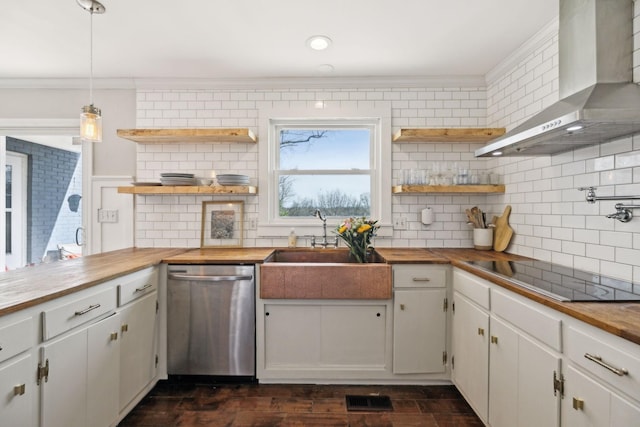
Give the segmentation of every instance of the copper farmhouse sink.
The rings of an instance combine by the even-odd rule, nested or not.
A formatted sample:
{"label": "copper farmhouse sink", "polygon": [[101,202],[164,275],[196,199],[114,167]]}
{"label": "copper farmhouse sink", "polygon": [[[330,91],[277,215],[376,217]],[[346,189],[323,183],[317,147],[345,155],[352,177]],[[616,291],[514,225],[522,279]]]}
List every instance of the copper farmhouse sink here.
{"label": "copper farmhouse sink", "polygon": [[385,263],[383,258],[374,251],[370,263],[360,263],[352,262],[347,249],[319,249],[298,248],[294,249],[277,249],[265,260],[260,269],[260,297],[264,299],[391,299],[391,265]]}

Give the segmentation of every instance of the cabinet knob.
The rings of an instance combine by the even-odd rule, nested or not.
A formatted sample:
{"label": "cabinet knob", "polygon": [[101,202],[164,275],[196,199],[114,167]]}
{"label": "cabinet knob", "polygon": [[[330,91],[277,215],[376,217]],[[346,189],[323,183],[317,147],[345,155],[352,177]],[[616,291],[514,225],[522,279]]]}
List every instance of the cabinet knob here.
{"label": "cabinet knob", "polygon": [[577,398],[573,397],[573,408],[576,410],[583,410],[584,408],[584,400],[582,399]]}
{"label": "cabinet knob", "polygon": [[498,337],[492,335],[490,339],[491,343],[496,344],[498,343]]}
{"label": "cabinet knob", "polygon": [[271,314],[268,312],[266,312],[265,315],[268,316]]}
{"label": "cabinet knob", "polygon": [[110,340],[113,341],[117,340],[118,336],[118,333],[116,332],[112,332],[110,335]]}
{"label": "cabinet knob", "polygon": [[128,331],[128,324],[123,324],[121,327],[121,332],[123,332],[123,333]]}
{"label": "cabinet knob", "polygon": [[404,304],[400,304],[400,310],[405,310],[405,305]]}
{"label": "cabinet knob", "polygon": [[25,393],[25,384],[22,384],[14,386],[14,396],[24,395]]}
{"label": "cabinet knob", "polygon": [[381,317],[381,313],[378,312],[376,315],[377,317]]}
{"label": "cabinet knob", "polygon": [[484,328],[478,328],[478,335],[484,336]]}

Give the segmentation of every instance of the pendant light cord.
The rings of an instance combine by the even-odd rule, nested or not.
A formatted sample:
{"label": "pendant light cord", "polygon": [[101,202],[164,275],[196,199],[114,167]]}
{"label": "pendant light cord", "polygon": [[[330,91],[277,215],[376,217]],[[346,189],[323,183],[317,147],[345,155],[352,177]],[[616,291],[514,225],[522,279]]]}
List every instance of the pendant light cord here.
{"label": "pendant light cord", "polygon": [[93,11],[90,11],[90,105],[94,106],[93,105]]}

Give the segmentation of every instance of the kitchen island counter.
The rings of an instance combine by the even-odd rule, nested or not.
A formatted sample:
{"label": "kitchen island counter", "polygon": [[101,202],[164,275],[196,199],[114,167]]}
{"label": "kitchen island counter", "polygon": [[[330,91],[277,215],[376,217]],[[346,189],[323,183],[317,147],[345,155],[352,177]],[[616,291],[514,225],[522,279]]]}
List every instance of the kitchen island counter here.
{"label": "kitchen island counter", "polygon": [[128,248],[74,259],[38,265],[21,269],[8,271],[0,275],[0,316],[8,314],[88,288],[126,274],[134,272],[160,263],[162,259],[184,252],[184,249],[155,248]]}

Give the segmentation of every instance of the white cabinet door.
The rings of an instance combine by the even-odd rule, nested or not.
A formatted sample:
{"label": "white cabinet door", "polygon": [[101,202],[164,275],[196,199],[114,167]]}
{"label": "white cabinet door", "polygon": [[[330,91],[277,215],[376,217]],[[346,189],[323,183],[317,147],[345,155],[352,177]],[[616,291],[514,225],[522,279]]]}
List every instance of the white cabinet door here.
{"label": "white cabinet door", "polygon": [[118,401],[119,385],[119,375],[120,351],[119,328],[120,324],[118,313],[88,327],[88,346],[87,350],[88,358],[87,403],[87,421],[92,427],[109,426],[117,419],[119,411]]}
{"label": "white cabinet door", "polygon": [[119,312],[120,320],[120,382],[120,395],[120,411],[135,398],[155,377],[156,367],[155,362],[156,358],[157,332],[157,316],[156,309],[157,293],[153,292],[123,307]]}
{"label": "white cabinet door", "polygon": [[507,323],[491,316],[490,327],[489,410],[489,419],[491,427],[553,427],[559,424],[559,396],[554,395],[552,381],[554,372],[560,373],[560,357],[524,335]]}
{"label": "white cabinet door", "polygon": [[482,420],[486,422],[488,413],[489,371],[489,317],[488,313],[476,306],[456,291],[454,297],[454,306],[452,332],[452,380]]}
{"label": "white cabinet door", "polygon": [[393,373],[398,374],[425,373],[445,372],[443,357],[446,350],[446,312],[443,307],[446,296],[446,289],[394,289],[393,358]]}
{"label": "white cabinet door", "polygon": [[565,376],[564,388],[565,394],[562,405],[562,419],[561,426],[566,427],[640,427],[640,407],[629,402],[595,380],[569,365],[565,371]]}
{"label": "white cabinet door", "polygon": [[87,328],[82,328],[60,339],[53,341],[42,346],[41,362],[49,367],[48,377],[40,382],[41,394],[41,407],[42,427],[86,427],[86,416],[87,396],[86,392],[87,376]]}
{"label": "white cabinet door", "polygon": [[0,369],[0,407],[0,425],[32,427],[37,419],[34,413],[33,408],[36,386],[34,379],[34,370],[36,363],[30,352],[17,357]]}
{"label": "white cabinet door", "polygon": [[554,393],[553,386],[553,378],[554,372],[560,375],[561,363],[561,357],[545,347],[523,335],[518,335],[518,388],[517,392],[518,400],[517,410],[519,427],[536,427],[543,426],[554,427],[559,425],[560,419],[560,393]]}
{"label": "white cabinet door", "polygon": [[564,427],[609,427],[610,409],[611,411],[610,398],[608,390],[585,375],[578,372],[573,366],[569,366],[564,371],[564,397],[562,405],[562,418],[561,425]]}
{"label": "white cabinet door", "polygon": [[270,369],[283,369],[288,367],[292,369],[325,369],[329,367],[333,369],[383,368],[385,363],[386,327],[386,306],[372,305],[268,304],[264,306],[265,314],[265,368]]}
{"label": "white cabinet door", "polygon": [[330,366],[364,368],[383,368],[385,364],[386,322],[385,306],[355,305],[322,306],[321,336],[321,363]]}
{"label": "white cabinet door", "polygon": [[491,427],[518,427],[518,421],[518,383],[519,357],[518,333],[507,324],[492,317],[490,321],[490,361],[489,370],[490,374],[489,389],[489,419]]}
{"label": "white cabinet door", "polygon": [[321,358],[321,306],[303,305],[267,304],[264,308],[265,313],[264,328],[265,340],[265,365],[266,369],[275,368],[314,366],[319,366]]}

